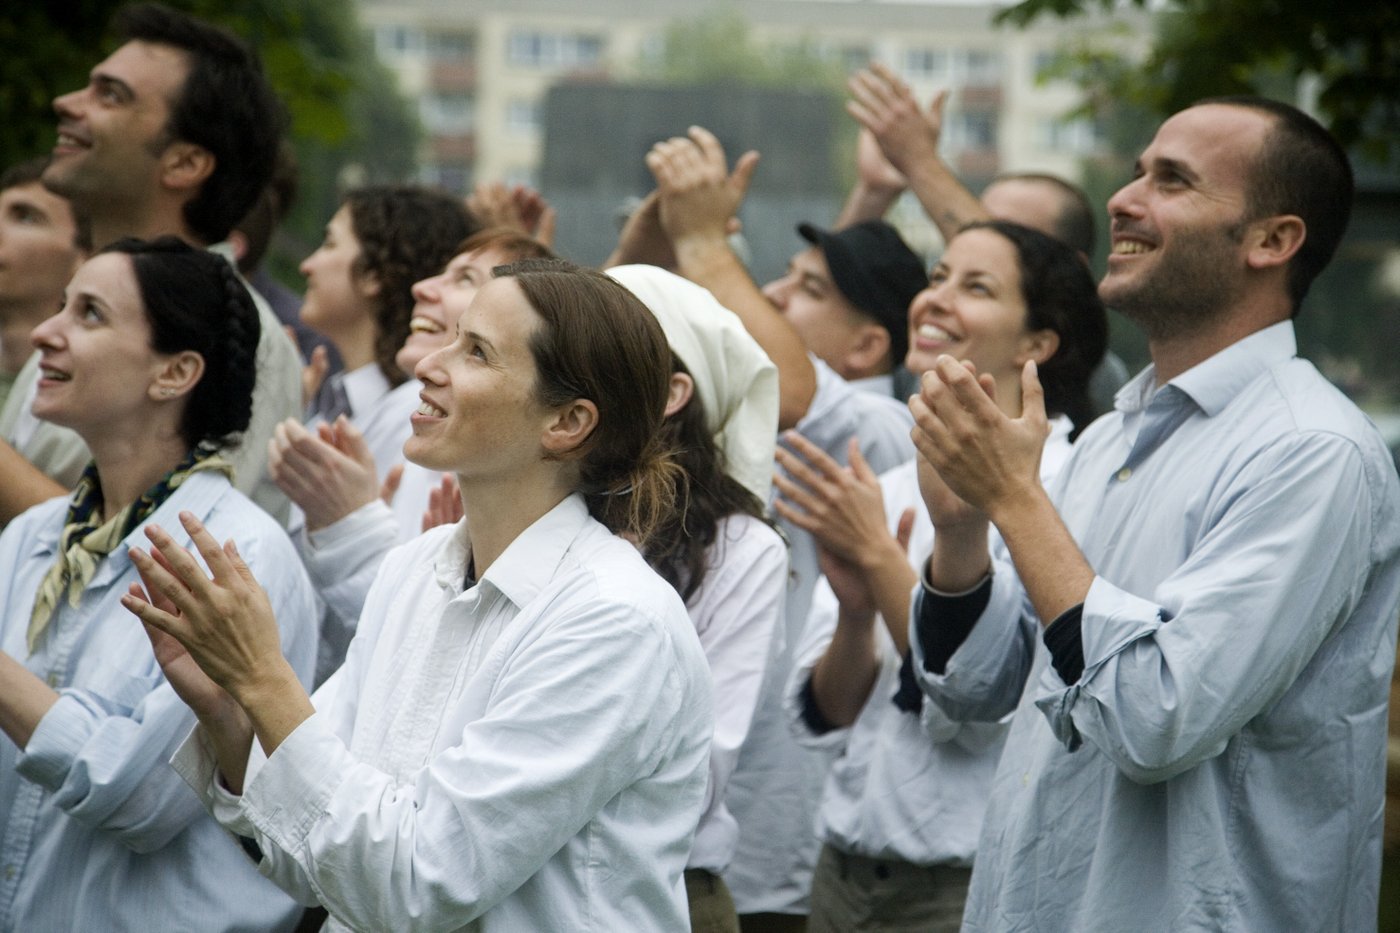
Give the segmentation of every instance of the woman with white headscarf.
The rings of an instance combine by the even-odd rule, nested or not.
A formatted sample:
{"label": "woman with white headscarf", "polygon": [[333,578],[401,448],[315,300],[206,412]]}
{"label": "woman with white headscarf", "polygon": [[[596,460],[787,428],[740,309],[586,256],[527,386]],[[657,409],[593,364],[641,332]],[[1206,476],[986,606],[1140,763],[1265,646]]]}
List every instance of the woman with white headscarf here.
{"label": "woman with white headscarf", "polygon": [[653,568],[679,591],[694,624],[713,677],[715,725],[705,803],[686,872],[692,927],[696,933],[738,933],[738,922],[732,899],[720,876],[732,857],[737,839],[737,824],[724,805],[725,788],[754,715],[769,656],[782,614],[788,570],[785,542],[763,517],[772,474],[778,401],[776,369],[736,316],[700,286],[653,266],[631,265],[609,269],[607,273],[631,290],[656,315],[672,351],[671,389],[663,429],[684,472],[675,509],[643,553]]}

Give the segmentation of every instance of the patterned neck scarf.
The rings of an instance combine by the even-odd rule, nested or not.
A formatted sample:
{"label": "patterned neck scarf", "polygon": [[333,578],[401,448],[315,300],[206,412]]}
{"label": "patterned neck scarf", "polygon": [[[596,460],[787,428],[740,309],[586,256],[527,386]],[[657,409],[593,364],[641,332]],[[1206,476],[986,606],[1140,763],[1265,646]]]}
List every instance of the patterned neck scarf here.
{"label": "patterned neck scarf", "polygon": [[217,470],[232,480],[233,466],[213,449],[201,445],[195,447],[185,459],[133,502],[105,522],[101,520],[102,495],[95,462],[88,465],[73,492],[59,543],[59,558],[40,584],[27,632],[27,644],[31,656],[66,592],[69,607],[77,607],[84,591],[95,575],[103,559],[158,508],[187,477],[202,470]]}

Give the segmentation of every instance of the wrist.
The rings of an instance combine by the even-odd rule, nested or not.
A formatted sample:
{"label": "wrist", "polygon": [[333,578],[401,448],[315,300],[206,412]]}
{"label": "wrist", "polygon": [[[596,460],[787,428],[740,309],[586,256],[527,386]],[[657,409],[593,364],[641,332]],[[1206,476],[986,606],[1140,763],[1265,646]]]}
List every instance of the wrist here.
{"label": "wrist", "polygon": [[228,691],[245,717],[259,709],[277,704],[280,698],[286,696],[289,690],[302,691],[300,681],[286,659],[279,654],[273,662],[257,664],[255,672],[237,684],[229,684]]}

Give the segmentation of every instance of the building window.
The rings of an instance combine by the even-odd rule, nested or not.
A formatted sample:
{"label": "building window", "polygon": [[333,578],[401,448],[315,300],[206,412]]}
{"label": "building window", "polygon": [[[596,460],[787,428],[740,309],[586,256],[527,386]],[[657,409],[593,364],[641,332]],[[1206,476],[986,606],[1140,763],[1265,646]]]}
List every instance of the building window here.
{"label": "building window", "polygon": [[945,81],[949,78],[948,56],[945,51],[934,49],[908,49],[904,57],[904,74],[909,80],[922,81]]}
{"label": "building window", "polygon": [[992,111],[974,111],[957,114],[946,125],[947,146],[954,151],[994,151],[997,146],[997,115]]}
{"label": "building window", "polygon": [[971,49],[964,52],[960,57],[960,82],[980,86],[988,86],[998,84],[1000,79],[1000,57],[997,53],[987,50]]}
{"label": "building window", "polygon": [[434,32],[426,35],[426,46],[429,57],[435,61],[450,62],[470,62],[474,56],[474,42],[471,34],[462,32]]}
{"label": "building window", "polygon": [[474,102],[471,95],[463,93],[439,92],[430,92],[422,97],[420,103],[420,116],[424,126],[431,134],[448,136],[463,135],[471,133],[474,123]]}
{"label": "building window", "polygon": [[382,26],[375,30],[375,45],[377,53],[383,57],[408,57],[420,55],[423,51],[425,43],[425,36],[422,30],[404,26]]}
{"label": "building window", "polygon": [[1102,126],[1095,120],[1081,118],[1069,120],[1051,118],[1040,121],[1038,125],[1037,138],[1040,147],[1051,151],[1084,155],[1096,154],[1105,150],[1107,137]]}
{"label": "building window", "polygon": [[603,43],[601,37],[579,34],[568,34],[526,31],[512,32],[508,39],[507,59],[510,64],[524,67],[540,69],[570,69],[595,67],[602,60]]}
{"label": "building window", "polygon": [[533,136],[538,133],[541,124],[540,105],[538,101],[529,99],[514,99],[507,102],[505,120],[507,130],[513,134]]}

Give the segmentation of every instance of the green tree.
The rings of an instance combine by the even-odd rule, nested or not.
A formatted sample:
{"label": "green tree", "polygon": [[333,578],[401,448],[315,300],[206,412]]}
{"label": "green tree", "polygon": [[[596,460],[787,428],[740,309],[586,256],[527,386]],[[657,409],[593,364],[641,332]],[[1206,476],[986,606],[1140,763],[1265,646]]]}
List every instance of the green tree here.
{"label": "green tree", "polygon": [[[1259,93],[1290,97],[1303,80],[1316,83],[1316,108],[1343,144],[1356,147],[1380,164],[1400,155],[1400,5],[1388,2],[1317,3],[1312,0],[1171,0],[1163,5],[1151,0],[1129,0],[1135,7],[1158,10],[1158,30],[1146,61],[1131,68],[1109,68],[1101,55],[1087,62],[1083,76],[1094,92],[1114,95],[1160,114],[1169,114],[1202,97],[1236,93]],[[999,14],[998,21],[1023,28],[1044,15],[1075,16],[1095,7],[1110,11],[1121,4],[1116,0],[1024,0]],[[1113,74],[1115,85],[1093,80]]]}
{"label": "green tree", "polygon": [[[412,176],[420,133],[415,113],[397,93],[393,79],[375,57],[351,0],[169,0],[167,4],[229,28],[259,50],[271,82],[286,105],[291,121],[291,136],[302,170],[299,203],[286,225],[287,252],[302,255],[316,240],[339,199],[338,183],[350,165],[359,167],[355,174],[369,181],[400,180]],[[0,19],[0,44],[10,52],[0,57],[0,135],[0,166],[49,151],[54,139],[53,97],[86,84],[88,70],[115,45],[106,27],[122,3],[117,0],[48,0],[39,4],[20,1]]]}

